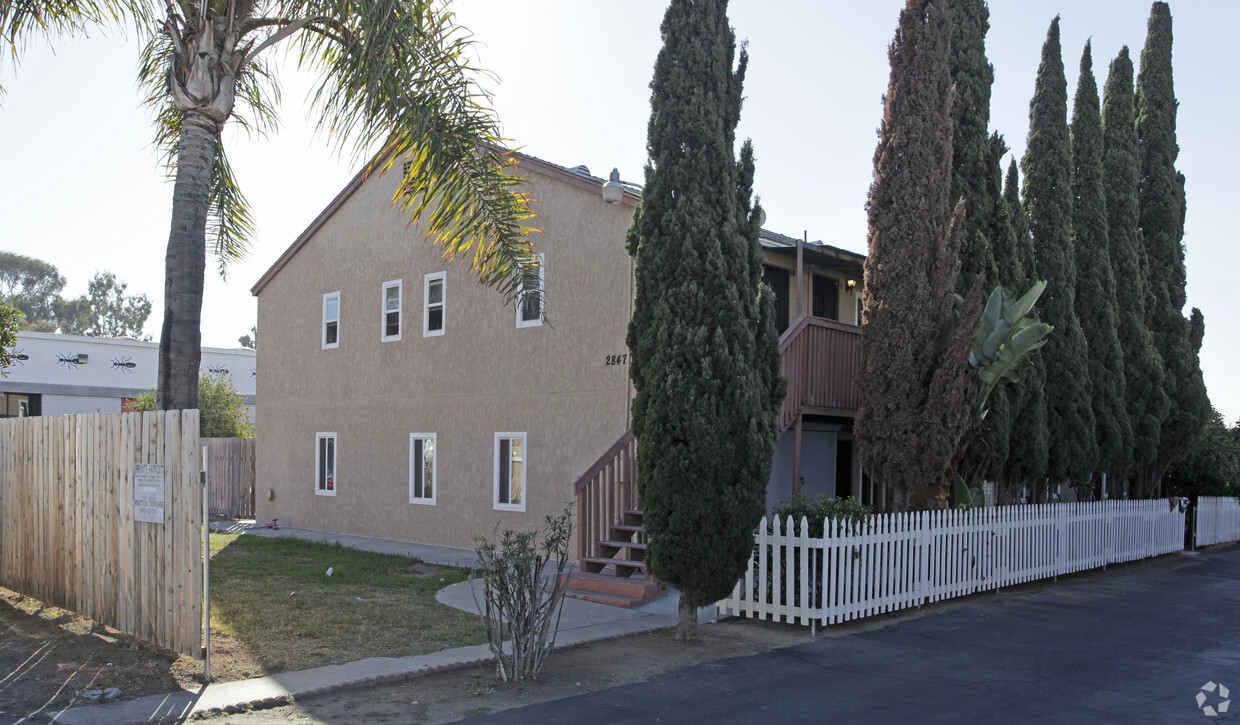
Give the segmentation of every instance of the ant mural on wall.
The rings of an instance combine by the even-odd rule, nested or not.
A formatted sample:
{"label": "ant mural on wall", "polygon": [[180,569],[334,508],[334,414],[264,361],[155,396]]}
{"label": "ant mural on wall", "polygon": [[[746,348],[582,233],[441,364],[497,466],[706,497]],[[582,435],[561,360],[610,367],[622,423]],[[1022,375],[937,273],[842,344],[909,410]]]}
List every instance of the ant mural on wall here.
{"label": "ant mural on wall", "polygon": [[24,366],[24,362],[30,359],[28,355],[24,354],[23,349],[15,349],[11,356],[11,360],[18,365]]}
{"label": "ant mural on wall", "polygon": [[80,364],[78,356],[74,354],[64,355],[62,354],[57,356],[57,364],[61,366],[68,367],[72,369],[77,369]]}
{"label": "ant mural on wall", "polygon": [[133,372],[131,371],[138,366],[133,362],[131,357],[123,357],[121,358],[112,358],[112,365],[113,368],[127,374]]}
{"label": "ant mural on wall", "polygon": [[209,374],[226,375],[230,374],[230,371],[222,364],[212,364],[207,367],[207,371]]}

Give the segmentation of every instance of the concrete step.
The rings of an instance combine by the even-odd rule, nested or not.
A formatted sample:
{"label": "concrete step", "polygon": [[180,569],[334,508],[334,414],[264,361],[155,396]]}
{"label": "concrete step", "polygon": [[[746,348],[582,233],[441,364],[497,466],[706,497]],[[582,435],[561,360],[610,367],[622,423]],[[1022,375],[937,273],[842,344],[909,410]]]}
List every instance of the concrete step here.
{"label": "concrete step", "polygon": [[601,594],[613,597],[634,599],[640,603],[653,600],[665,595],[665,591],[658,583],[640,576],[622,577],[610,575],[577,572],[567,576],[566,585],[568,589],[578,593]]}
{"label": "concrete step", "polygon": [[573,589],[566,589],[564,595],[573,598],[626,609],[632,609],[640,606],[647,601],[643,599],[592,591]]}

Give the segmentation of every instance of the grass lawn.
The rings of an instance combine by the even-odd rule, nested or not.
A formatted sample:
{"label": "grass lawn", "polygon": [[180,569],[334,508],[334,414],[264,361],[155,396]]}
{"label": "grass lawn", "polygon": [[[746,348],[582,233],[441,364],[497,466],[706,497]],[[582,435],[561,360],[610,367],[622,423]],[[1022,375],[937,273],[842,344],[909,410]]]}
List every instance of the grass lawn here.
{"label": "grass lawn", "polygon": [[[261,537],[210,533],[212,680],[228,681],[345,662],[376,656],[408,656],[461,646],[486,643],[485,631],[478,617],[437,603],[435,591],[468,577],[464,570],[425,564],[405,557],[360,551],[333,544],[305,541],[291,537]],[[181,658],[178,667],[181,678],[201,675],[202,663]]]}

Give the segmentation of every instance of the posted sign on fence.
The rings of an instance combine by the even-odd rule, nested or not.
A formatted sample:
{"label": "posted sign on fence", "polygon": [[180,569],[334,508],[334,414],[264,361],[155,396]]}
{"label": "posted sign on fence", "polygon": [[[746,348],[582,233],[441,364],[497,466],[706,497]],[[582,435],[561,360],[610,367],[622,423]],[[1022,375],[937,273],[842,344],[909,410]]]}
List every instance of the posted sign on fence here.
{"label": "posted sign on fence", "polygon": [[134,464],[134,519],[138,522],[146,522],[162,524],[165,520],[164,507],[164,464]]}

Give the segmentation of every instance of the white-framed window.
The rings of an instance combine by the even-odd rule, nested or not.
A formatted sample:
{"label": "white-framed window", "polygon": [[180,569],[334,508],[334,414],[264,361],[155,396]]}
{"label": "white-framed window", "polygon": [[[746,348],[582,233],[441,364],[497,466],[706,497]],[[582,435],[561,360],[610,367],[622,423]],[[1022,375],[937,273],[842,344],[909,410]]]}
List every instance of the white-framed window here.
{"label": "white-framed window", "polygon": [[315,468],[316,474],[316,495],[335,496],[336,490],[337,432],[318,432],[316,436]]}
{"label": "white-framed window", "polygon": [[445,325],[445,302],[446,272],[438,272],[425,275],[424,294],[424,322],[423,331],[424,337],[444,335]]}
{"label": "white-framed window", "polygon": [[523,432],[501,432],[495,434],[495,445],[494,508],[498,510],[525,511],[526,503],[528,468],[527,434]]}
{"label": "white-framed window", "polygon": [[402,334],[402,316],[403,284],[402,280],[395,280],[384,283],[382,287],[382,319],[381,341],[400,341]]}
{"label": "white-framed window", "polygon": [[545,255],[539,253],[537,257],[538,263],[538,283],[537,288],[520,292],[517,299],[516,314],[516,324],[518,328],[539,326],[543,324],[544,317],[545,265]]}
{"label": "white-framed window", "polygon": [[323,294],[322,319],[322,349],[329,349],[339,347],[340,294],[338,292]]}
{"label": "white-framed window", "polygon": [[435,433],[410,433],[409,469],[410,473],[409,502],[413,504],[435,505],[436,501],[437,469],[437,449]]}

